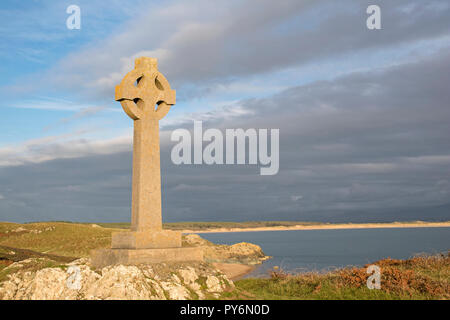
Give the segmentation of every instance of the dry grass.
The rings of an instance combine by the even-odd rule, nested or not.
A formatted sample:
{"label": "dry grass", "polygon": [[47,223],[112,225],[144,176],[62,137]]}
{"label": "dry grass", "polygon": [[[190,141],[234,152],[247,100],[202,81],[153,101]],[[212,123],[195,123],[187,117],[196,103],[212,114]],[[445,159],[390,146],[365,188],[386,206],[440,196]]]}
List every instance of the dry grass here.
{"label": "dry grass", "polygon": [[[405,295],[412,297],[416,296],[431,297],[446,299],[450,299],[450,254],[432,256],[420,256],[405,260],[385,259],[373,263],[381,268],[381,286],[383,291],[394,294]],[[367,279],[370,275],[366,273],[366,268],[354,268],[350,269],[343,269],[338,272],[337,285],[342,287],[349,286],[358,288],[366,285]]]}
{"label": "dry grass", "polygon": [[[246,279],[235,282],[238,289],[231,293],[227,293],[223,298],[256,299],[450,299],[450,255],[446,254],[437,256],[420,256],[405,260],[386,259],[375,262],[381,269],[381,290],[369,290],[366,286],[367,277],[366,268],[351,268],[338,270],[327,274],[312,273],[295,275],[286,274],[283,270],[273,270],[271,279]],[[13,258],[11,251],[15,251],[15,255],[37,257],[39,261],[50,261],[54,264],[61,263],[66,258],[84,257],[89,255],[90,249],[105,248],[110,245],[111,233],[120,229],[104,228],[95,225],[58,222],[44,223],[17,224],[9,223],[0,223],[0,272],[14,261],[22,257]]]}
{"label": "dry grass", "polygon": [[73,257],[83,257],[89,255],[90,250],[100,248],[105,248],[110,245],[111,237],[111,233],[117,230],[96,227],[92,225],[87,225],[58,222],[53,222],[49,223],[34,223],[18,225],[0,223],[0,245],[9,247],[33,250],[42,253]]}
{"label": "dry grass", "polygon": [[[312,222],[290,221],[248,221],[244,222],[186,222],[164,223],[164,228],[172,230],[203,230],[221,228],[248,228],[271,227],[286,227],[300,225],[308,226],[315,225],[320,225],[325,224],[320,222]],[[99,223],[97,224],[107,228],[126,228],[126,229],[130,227],[130,223]]]}
{"label": "dry grass", "polygon": [[[367,280],[370,275],[366,273],[367,267],[359,268],[346,268],[324,274],[316,273],[310,273],[294,275],[288,274],[280,269],[274,269],[271,273],[271,279],[246,279],[235,282],[238,290],[232,294],[233,298],[248,299],[441,299],[448,300],[450,296],[450,254],[432,256],[420,256],[405,260],[384,259],[373,263],[381,268],[381,290],[371,290],[366,287]],[[232,295],[228,294],[228,299]]]}

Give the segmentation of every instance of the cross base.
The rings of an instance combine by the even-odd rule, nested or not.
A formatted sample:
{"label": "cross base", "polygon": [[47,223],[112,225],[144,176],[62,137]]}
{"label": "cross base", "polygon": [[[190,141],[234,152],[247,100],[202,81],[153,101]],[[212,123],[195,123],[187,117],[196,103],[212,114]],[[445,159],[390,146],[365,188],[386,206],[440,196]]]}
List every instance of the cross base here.
{"label": "cross base", "polygon": [[182,247],[178,248],[144,249],[99,249],[91,251],[91,263],[94,268],[102,268],[111,265],[135,265],[151,263],[181,262],[194,261],[198,262],[203,261],[203,251],[201,247]]}
{"label": "cross base", "polygon": [[132,231],[113,233],[112,236],[112,242],[111,249],[145,249],[168,248],[177,248],[181,247],[182,243],[181,238],[181,232],[174,231],[168,230],[150,230],[146,231]]}

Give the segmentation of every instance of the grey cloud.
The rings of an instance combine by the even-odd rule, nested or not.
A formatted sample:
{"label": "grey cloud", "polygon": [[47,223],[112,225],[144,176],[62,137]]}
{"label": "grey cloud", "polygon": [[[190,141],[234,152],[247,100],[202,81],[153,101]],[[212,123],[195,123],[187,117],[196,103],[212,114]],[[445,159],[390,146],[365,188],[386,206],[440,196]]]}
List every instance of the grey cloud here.
{"label": "grey cloud", "polygon": [[[395,66],[369,73],[353,73],[331,81],[322,81],[292,88],[268,98],[243,100],[238,105],[250,112],[228,119],[210,119],[204,123],[204,127],[233,128],[280,128],[280,172],[274,176],[260,176],[258,166],[219,166],[173,165],[170,160],[171,143],[167,141],[167,132],[163,134],[161,161],[163,182],[163,210],[166,221],[209,220],[264,220],[383,221],[420,219],[431,220],[449,219],[450,179],[450,115],[448,86],[449,80],[450,50],[445,50],[418,62]],[[0,220],[28,221],[33,220],[128,221],[130,213],[131,154],[127,151],[105,155],[88,155],[74,159],[58,159],[35,164],[0,168],[0,193],[5,196],[0,202]],[[185,127],[192,129],[192,123],[185,123]]]}
{"label": "grey cloud", "polygon": [[52,124],[45,127],[44,127],[43,131],[47,131],[51,129],[61,125],[65,125],[74,121],[93,116],[106,109],[106,107],[104,106],[94,106],[90,107],[86,107],[81,109],[73,114],[72,116],[60,119],[60,120]]}
{"label": "grey cloud", "polygon": [[409,43],[441,38],[449,35],[450,25],[450,5],[444,0],[428,1],[395,1],[381,0],[377,2],[382,8],[382,30],[375,32],[368,30],[365,25],[367,6],[373,2],[352,0],[343,1],[285,1],[281,2],[248,0],[216,3],[201,0],[173,4],[163,8],[153,6],[142,10],[141,16],[122,26],[123,31],[68,56],[47,74],[46,78],[61,89],[82,90],[85,94],[102,98],[111,96],[114,86],[132,66],[132,57],[139,55],[151,55],[160,58],[160,68],[179,90],[179,98],[187,99],[212,90],[217,83],[229,83],[239,77],[254,75],[269,75],[276,71],[358,52],[368,55],[370,50],[381,50]]}
{"label": "grey cloud", "polygon": [[126,151],[132,148],[132,135],[120,136],[106,140],[91,140],[80,138],[87,131],[81,130],[66,134],[54,136],[49,136],[42,138],[30,140],[18,145],[8,147],[0,148],[0,167],[17,166],[33,163],[39,163],[55,159],[74,158],[84,157],[89,155],[108,154]]}

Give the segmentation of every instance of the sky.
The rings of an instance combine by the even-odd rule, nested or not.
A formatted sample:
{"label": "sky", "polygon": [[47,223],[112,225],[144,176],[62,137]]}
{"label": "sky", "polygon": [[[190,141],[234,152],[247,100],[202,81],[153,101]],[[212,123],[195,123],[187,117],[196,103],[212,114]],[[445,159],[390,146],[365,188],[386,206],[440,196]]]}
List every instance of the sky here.
{"label": "sky", "polygon": [[[426,220],[433,221],[450,219],[450,24],[450,2],[443,0],[375,0],[322,0],[268,1],[264,0],[218,1],[199,0],[179,1],[99,1],[5,1],[0,2],[0,95],[0,220],[17,222],[48,221],[122,222],[130,220],[133,122],[114,99],[114,88],[133,66],[135,57],[146,56],[157,58],[159,69],[177,92],[177,103],[160,123],[163,220],[168,221],[227,221],[282,220],[343,222]],[[176,143],[170,140],[171,131],[181,128],[192,130],[194,120],[202,120],[204,128],[232,129],[237,128],[280,129],[280,169],[277,175],[260,176],[258,165],[174,165],[169,154]],[[377,4],[381,10],[381,30],[369,30],[366,25],[368,5]],[[68,30],[66,8],[77,4],[81,11],[81,29]]]}

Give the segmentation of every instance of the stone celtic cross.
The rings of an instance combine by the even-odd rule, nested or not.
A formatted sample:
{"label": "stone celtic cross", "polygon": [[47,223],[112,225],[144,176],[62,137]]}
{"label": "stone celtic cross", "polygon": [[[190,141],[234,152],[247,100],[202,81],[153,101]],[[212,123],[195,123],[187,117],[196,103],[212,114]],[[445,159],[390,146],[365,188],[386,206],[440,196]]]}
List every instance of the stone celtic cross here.
{"label": "stone celtic cross", "polygon": [[159,139],[159,120],[165,116],[175,102],[175,93],[164,76],[157,70],[157,60],[153,58],[142,57],[135,60],[135,68],[127,74],[116,88],[115,99],[120,102],[125,112],[134,122],[134,131],[132,193],[132,218],[130,231],[116,232],[112,234],[111,248],[96,249],[91,252],[91,259],[92,265],[99,268],[109,265],[121,264],[125,265],[149,263],[191,261],[203,261],[203,250],[198,247],[182,247],[181,232],[162,229],[161,198],[160,150]]}
{"label": "stone celtic cross", "polygon": [[120,102],[124,110],[130,118],[134,120],[133,174],[132,179],[132,210],[131,233],[122,233],[113,235],[112,246],[118,248],[153,248],[165,246],[171,247],[178,246],[178,241],[170,241],[179,236],[167,231],[162,231],[161,196],[160,153],[159,130],[159,120],[165,116],[175,102],[175,91],[171,89],[170,85],[164,76],[158,71],[156,58],[141,57],[135,60],[135,68],[126,75],[115,90],[115,100]]}

